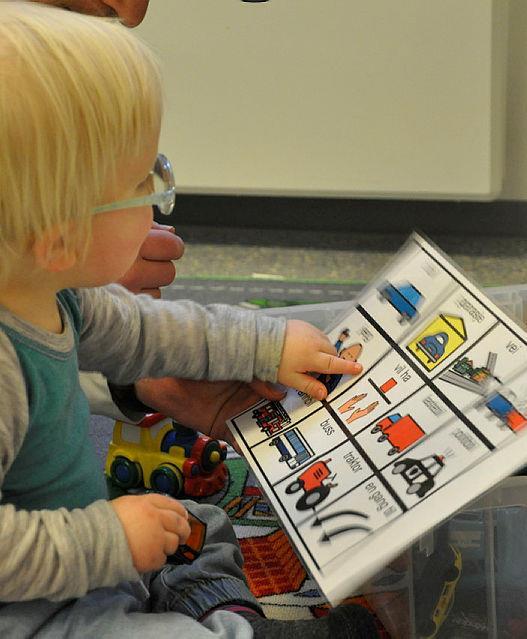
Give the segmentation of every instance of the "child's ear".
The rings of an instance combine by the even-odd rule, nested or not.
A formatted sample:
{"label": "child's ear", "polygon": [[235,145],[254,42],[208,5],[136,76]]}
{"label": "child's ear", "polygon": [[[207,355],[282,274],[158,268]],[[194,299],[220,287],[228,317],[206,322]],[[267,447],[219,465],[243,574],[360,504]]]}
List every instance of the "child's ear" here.
{"label": "child's ear", "polygon": [[32,251],[36,265],[43,270],[56,273],[68,270],[74,266],[77,261],[77,256],[75,251],[70,248],[65,247],[63,235],[63,231],[57,228],[47,231],[41,236],[34,240],[32,246]]}

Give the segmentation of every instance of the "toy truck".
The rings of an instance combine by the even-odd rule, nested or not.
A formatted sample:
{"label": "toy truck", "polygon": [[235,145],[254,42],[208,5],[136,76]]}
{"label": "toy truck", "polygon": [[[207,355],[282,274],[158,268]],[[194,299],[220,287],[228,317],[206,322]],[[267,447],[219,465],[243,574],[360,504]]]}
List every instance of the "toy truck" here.
{"label": "toy truck", "polygon": [[269,443],[270,446],[275,446],[280,454],[279,462],[286,462],[289,468],[293,469],[299,466],[313,456],[313,452],[297,428],[288,431],[281,436],[274,437]]}
{"label": "toy truck", "polygon": [[410,415],[406,415],[403,417],[398,413],[387,416],[374,426],[371,431],[372,434],[382,432],[376,441],[380,442],[387,441],[392,445],[387,455],[393,455],[402,451],[423,437],[425,433]]}
{"label": "toy truck", "polygon": [[418,316],[418,308],[424,298],[415,286],[407,282],[396,286],[388,282],[379,289],[379,293],[382,299],[386,300],[400,315],[400,321],[412,321]]}
{"label": "toy truck", "polygon": [[193,497],[201,497],[213,494],[223,487],[228,474],[224,462],[228,450],[224,443],[177,424],[165,416],[156,413],[147,415],[138,425],[117,421],[114,426],[113,435],[106,460],[105,473],[123,491],[142,487],[176,497],[183,494]]}
{"label": "toy truck", "polygon": [[[331,476],[328,464],[332,459],[318,461],[311,465],[291,483],[286,487],[285,492],[288,494],[293,494],[303,489],[304,493],[296,503],[297,510],[308,510],[313,508],[325,499],[329,495],[330,489],[338,485],[331,482],[335,475]],[[324,482],[329,478],[329,483]]]}

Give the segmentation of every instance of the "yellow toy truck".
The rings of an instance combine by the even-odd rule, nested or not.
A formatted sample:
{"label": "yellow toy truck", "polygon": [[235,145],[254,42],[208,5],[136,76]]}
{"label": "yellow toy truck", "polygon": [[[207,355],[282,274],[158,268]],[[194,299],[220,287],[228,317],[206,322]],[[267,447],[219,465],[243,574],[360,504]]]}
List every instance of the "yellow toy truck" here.
{"label": "yellow toy truck", "polygon": [[130,424],[120,421],[115,422],[112,440],[109,447],[105,468],[106,475],[121,489],[128,490],[142,487],[173,496],[203,497],[216,493],[224,486],[227,476],[227,470],[224,462],[227,452],[226,444],[185,427],[158,413],[154,413],[146,416],[139,424]]}

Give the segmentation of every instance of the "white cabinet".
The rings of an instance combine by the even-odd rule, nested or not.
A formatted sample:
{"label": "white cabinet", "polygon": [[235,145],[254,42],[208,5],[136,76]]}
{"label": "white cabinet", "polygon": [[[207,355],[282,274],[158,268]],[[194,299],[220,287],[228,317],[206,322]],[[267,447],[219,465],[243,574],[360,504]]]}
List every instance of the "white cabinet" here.
{"label": "white cabinet", "polygon": [[160,148],[174,160],[179,191],[197,193],[240,193],[284,195],[488,199],[500,193],[503,178],[504,86],[506,76],[507,0],[271,0],[265,3],[246,3],[239,0],[151,0],[147,19],[136,31],[158,51],[163,63],[167,100],[167,109]]}

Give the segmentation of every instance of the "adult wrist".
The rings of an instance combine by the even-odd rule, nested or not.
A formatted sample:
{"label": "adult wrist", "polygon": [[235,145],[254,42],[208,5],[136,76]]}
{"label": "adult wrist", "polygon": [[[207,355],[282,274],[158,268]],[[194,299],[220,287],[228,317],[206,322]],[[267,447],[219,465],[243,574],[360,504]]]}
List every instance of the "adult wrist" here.
{"label": "adult wrist", "polygon": [[108,386],[111,395],[114,402],[122,413],[137,420],[137,414],[156,413],[155,409],[143,403],[138,397],[136,391],[135,384],[123,385],[119,385],[108,381]]}

